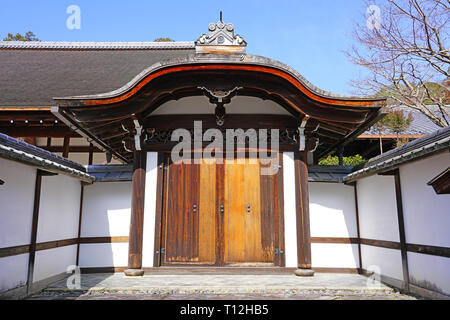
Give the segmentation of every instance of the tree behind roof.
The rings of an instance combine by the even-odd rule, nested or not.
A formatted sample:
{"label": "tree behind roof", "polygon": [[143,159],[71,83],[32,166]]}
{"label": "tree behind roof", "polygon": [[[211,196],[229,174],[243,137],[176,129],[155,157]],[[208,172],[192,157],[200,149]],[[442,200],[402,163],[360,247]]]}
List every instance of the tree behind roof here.
{"label": "tree behind roof", "polygon": [[40,41],[35,35],[33,32],[29,31],[24,35],[24,36],[19,33],[18,33],[15,35],[11,34],[13,33],[8,33],[8,36],[2,40],[5,41]]}

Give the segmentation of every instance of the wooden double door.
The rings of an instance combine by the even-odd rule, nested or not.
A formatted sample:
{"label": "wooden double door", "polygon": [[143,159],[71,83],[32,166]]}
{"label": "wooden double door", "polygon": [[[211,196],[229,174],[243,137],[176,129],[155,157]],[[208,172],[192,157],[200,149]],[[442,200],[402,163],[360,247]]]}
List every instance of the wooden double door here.
{"label": "wooden double door", "polygon": [[284,266],[284,251],[282,175],[280,170],[274,175],[262,174],[264,167],[259,159],[248,159],[230,160],[223,159],[222,164],[213,159],[204,159],[201,164],[172,163],[167,158],[165,166],[161,243],[160,265],[178,265],[245,266]]}

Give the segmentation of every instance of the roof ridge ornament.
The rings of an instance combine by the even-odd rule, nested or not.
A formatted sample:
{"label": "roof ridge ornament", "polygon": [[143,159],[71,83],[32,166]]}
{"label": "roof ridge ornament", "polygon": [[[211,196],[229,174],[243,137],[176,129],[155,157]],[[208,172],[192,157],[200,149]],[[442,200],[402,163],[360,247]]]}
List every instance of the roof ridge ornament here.
{"label": "roof ridge ornament", "polygon": [[224,23],[222,19],[222,12],[220,12],[220,20],[216,23],[210,23],[208,27],[209,35],[203,34],[195,41],[196,53],[204,53],[227,54],[245,54],[247,43],[239,34],[234,35],[234,25],[231,23]]}

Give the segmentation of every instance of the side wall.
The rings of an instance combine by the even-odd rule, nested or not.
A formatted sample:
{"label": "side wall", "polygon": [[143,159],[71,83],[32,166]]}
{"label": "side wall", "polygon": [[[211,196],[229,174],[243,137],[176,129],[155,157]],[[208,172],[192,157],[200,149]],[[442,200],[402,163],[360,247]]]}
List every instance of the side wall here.
{"label": "side wall", "polygon": [[[68,266],[75,265],[77,244],[81,185],[79,180],[64,175],[42,176],[36,244],[37,243],[35,257],[33,283],[56,276],[64,276]],[[8,160],[0,159],[0,178],[6,182],[0,188],[0,253],[0,292],[4,292],[27,284],[27,278],[29,258],[29,247],[31,240],[31,234],[37,169],[32,167]]]}
{"label": "side wall", "polygon": [[128,240],[130,224],[131,190],[131,182],[99,182],[84,187],[84,194],[81,229],[81,240],[79,258],[79,264],[81,268],[106,267],[126,267],[128,264]]}
{"label": "side wall", "polygon": [[312,262],[312,267],[319,271],[322,269],[325,271],[333,269],[349,268],[355,271],[359,266],[359,256],[357,240],[357,229],[354,191],[354,187],[336,183],[309,182],[310,209],[310,215]]}
{"label": "side wall", "polygon": [[[403,165],[399,169],[402,193],[403,211],[408,264],[410,289],[420,294],[422,288],[450,296],[450,259],[448,255],[450,244],[450,236],[449,232],[450,220],[449,210],[450,206],[450,195],[439,195],[435,193],[432,187],[427,185],[430,180],[447,168],[450,162],[450,155],[447,151],[430,157]],[[394,177],[375,175],[357,180],[360,231],[363,269],[374,271],[387,279],[394,285],[401,285],[403,278],[401,253],[400,249],[397,207]],[[438,254],[431,252],[430,245],[434,251],[447,252]],[[420,250],[428,254],[416,252]]]}

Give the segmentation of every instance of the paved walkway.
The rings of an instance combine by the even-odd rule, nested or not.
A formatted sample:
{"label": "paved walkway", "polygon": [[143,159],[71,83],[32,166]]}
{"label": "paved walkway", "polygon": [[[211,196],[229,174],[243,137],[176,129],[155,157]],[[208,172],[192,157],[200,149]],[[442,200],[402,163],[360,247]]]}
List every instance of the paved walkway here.
{"label": "paved walkway", "polygon": [[409,300],[414,298],[410,296],[400,294],[389,287],[360,275],[350,274],[317,274],[313,277],[298,277],[294,275],[146,275],[142,277],[127,277],[122,273],[114,274],[81,274],[81,288],[68,288],[67,280],[57,282],[29,299],[78,299],[82,300],[89,299],[99,300],[110,299],[186,299],[190,300],[201,299],[304,299],[393,299]]}

